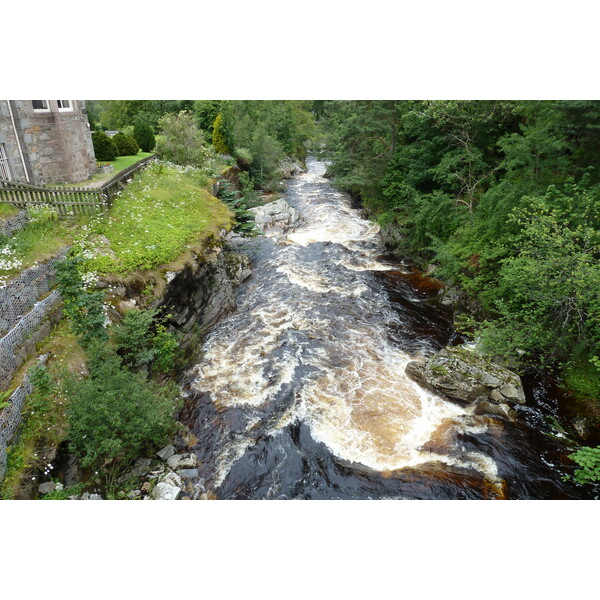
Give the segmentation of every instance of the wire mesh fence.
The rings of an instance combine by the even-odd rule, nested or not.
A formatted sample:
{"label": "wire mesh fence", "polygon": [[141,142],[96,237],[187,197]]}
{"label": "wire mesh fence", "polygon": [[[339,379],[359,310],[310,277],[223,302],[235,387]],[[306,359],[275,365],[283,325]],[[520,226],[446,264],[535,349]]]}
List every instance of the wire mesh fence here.
{"label": "wire mesh fence", "polygon": [[56,262],[63,259],[69,249],[64,247],[56,257],[46,262],[38,264],[24,271],[15,279],[0,288],[0,335],[6,334],[34,305],[41,297],[49,292],[54,286],[55,275],[54,266]]}
{"label": "wire mesh fence", "polygon": [[17,357],[17,352],[19,348],[33,332],[37,330],[42,322],[50,311],[59,303],[61,299],[58,291],[54,290],[44,299],[36,303],[31,311],[17,322],[17,323],[4,337],[0,338],[0,390],[6,389],[10,383],[15,372],[20,364]]}

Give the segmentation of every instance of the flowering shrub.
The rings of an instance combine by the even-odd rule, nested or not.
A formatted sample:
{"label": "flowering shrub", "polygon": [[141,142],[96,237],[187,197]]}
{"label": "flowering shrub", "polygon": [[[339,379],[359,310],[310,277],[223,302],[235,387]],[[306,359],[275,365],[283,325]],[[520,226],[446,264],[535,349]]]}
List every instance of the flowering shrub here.
{"label": "flowering shrub", "polygon": [[196,126],[196,120],[191,113],[183,111],[176,115],[168,114],[159,119],[159,126],[161,130],[161,135],[156,146],[156,153],[163,158],[181,165],[189,165],[193,167],[204,167],[210,163],[214,163],[214,152],[208,147],[203,132]]}
{"label": "flowering shrub", "polygon": [[57,284],[62,297],[65,315],[71,319],[73,331],[78,337],[82,346],[88,348],[94,343],[106,341],[108,337],[104,327],[105,321],[104,292],[100,290],[92,290],[90,277],[86,280],[82,274],[85,270],[82,259],[78,257],[68,257],[55,264]]}
{"label": "flowering shrub", "polygon": [[41,205],[35,205],[28,208],[27,212],[31,223],[40,223],[53,221],[58,220],[59,217],[57,208],[47,204],[43,204]]}
{"label": "flowering shrub", "polygon": [[18,256],[15,249],[7,243],[4,246],[0,245],[0,285],[4,285],[12,271],[18,269],[22,266],[22,262]]}

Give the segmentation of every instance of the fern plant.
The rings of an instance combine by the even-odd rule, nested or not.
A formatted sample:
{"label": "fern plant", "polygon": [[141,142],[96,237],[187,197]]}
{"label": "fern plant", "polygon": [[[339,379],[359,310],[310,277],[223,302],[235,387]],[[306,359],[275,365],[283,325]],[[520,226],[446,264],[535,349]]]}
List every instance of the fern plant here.
{"label": "fern plant", "polygon": [[236,223],[233,231],[245,237],[254,237],[262,233],[256,226],[253,213],[249,210],[245,196],[238,197],[238,192],[232,189],[231,185],[226,182],[221,182],[220,188],[218,194],[219,199],[227,205],[234,214]]}

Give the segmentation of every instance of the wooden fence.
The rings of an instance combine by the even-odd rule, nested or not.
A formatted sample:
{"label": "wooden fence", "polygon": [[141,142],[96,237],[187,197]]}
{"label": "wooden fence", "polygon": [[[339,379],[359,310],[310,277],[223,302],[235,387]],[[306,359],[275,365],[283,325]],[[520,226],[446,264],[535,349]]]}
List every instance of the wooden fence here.
{"label": "wooden fence", "polygon": [[93,216],[99,212],[103,212],[112,206],[113,199],[117,193],[124,188],[133,175],[156,157],[152,156],[143,159],[117,174],[98,188],[83,188],[79,187],[61,188],[53,188],[33,185],[0,179],[0,203],[10,204],[20,209],[26,209],[31,206],[48,205],[55,207],[60,218],[66,218],[78,216]]}

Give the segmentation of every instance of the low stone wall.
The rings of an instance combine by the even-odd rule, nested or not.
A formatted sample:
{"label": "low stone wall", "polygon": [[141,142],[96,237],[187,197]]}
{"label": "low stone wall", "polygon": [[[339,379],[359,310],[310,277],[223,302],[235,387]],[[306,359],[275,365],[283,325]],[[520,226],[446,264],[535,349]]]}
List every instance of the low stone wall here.
{"label": "low stone wall", "polygon": [[32,392],[32,386],[29,376],[26,375],[23,382],[13,393],[8,400],[9,405],[0,412],[0,482],[4,478],[7,462],[7,448],[13,437],[21,421],[21,416],[26,397]]}
{"label": "low stone wall", "polygon": [[18,214],[0,221],[0,234],[9,237],[20,230],[28,223],[29,219],[28,213],[26,211],[22,211],[18,213]]}
{"label": "low stone wall", "polygon": [[34,266],[21,273],[18,277],[0,288],[0,335],[4,335],[8,331],[29,311],[40,298],[51,290],[54,284],[54,263],[65,256],[67,249],[63,249],[57,257],[46,262]]}
{"label": "low stone wall", "polygon": [[0,391],[7,389],[16,371],[35,349],[36,344],[49,334],[54,324],[60,320],[61,316],[60,303],[61,299],[58,291],[54,291],[43,300],[36,303],[31,311],[16,324],[4,337],[0,338]]}

